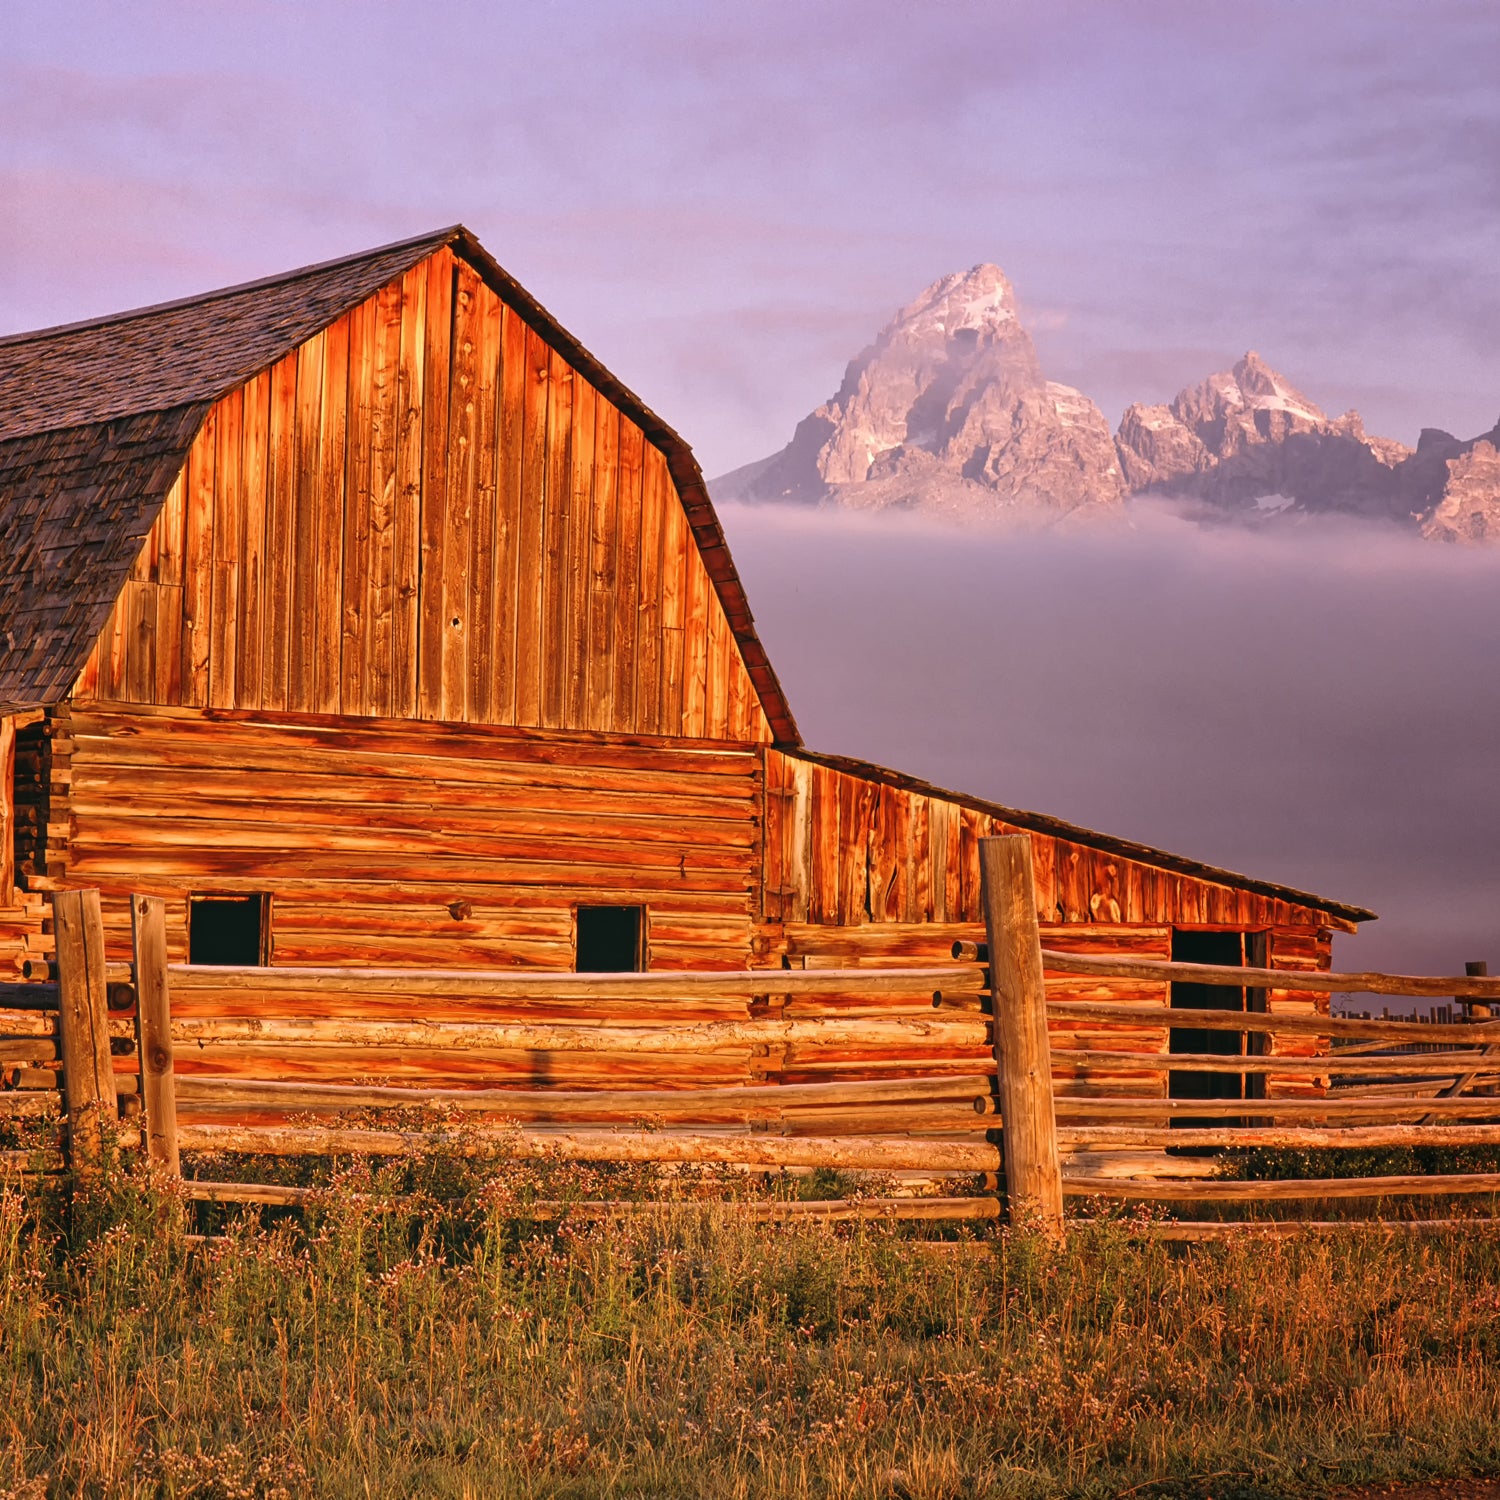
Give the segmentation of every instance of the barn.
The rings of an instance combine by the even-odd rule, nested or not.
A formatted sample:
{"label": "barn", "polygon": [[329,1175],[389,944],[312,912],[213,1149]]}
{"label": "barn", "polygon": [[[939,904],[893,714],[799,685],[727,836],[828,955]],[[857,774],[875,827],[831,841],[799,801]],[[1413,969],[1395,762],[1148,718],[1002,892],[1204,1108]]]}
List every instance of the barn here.
{"label": "barn", "polygon": [[[768,659],[697,465],[686,442],[598,363],[460,227],[184,301],[0,340],[0,973],[46,962],[45,892],[96,886],[117,958],[129,957],[129,891],[166,897],[170,958],[199,964],[630,970],[859,967],[941,961],[955,941],[981,938],[977,840],[996,831],[1030,834],[1044,942],[1057,950],[1252,964],[1286,972],[1285,989],[1210,992],[1246,1008],[1314,1009],[1296,974],[1329,965],[1331,936],[1371,917],[1368,911],[807,749]],[[813,1047],[755,1059],[753,1076],[790,1083],[902,1069],[902,1058]],[[1148,1027],[1114,1029],[1139,1050],[1198,1050],[1239,1033],[1179,1033]],[[553,1081],[589,1088],[618,1080],[606,1061],[559,1059]],[[1077,993],[1161,1002],[1160,984],[1078,980]],[[1058,1039],[1062,1090],[1092,1086],[1064,1057],[1085,1028]],[[1159,1071],[1133,1082],[1143,1092],[1164,1087]],[[729,1076],[705,1059],[698,1081]]]}

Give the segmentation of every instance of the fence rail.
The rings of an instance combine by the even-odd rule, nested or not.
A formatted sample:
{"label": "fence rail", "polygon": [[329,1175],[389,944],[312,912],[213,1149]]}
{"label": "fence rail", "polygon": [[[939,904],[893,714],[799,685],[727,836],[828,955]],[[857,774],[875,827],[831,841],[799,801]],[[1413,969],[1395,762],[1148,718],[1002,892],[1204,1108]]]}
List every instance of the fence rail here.
{"label": "fence rail", "polygon": [[[1487,1019],[1500,981],[1232,967],[1065,953],[1041,948],[1026,838],[984,840],[980,861],[987,944],[958,945],[953,964],[905,967],[581,974],[533,971],[212,967],[167,963],[165,908],[159,897],[132,897],[132,964],[105,963],[97,891],[52,894],[57,957],[0,990],[0,1119],[29,1125],[38,1149],[0,1153],[0,1168],[98,1171],[108,1136],[179,1176],[181,1152],[401,1156],[430,1151],[606,1162],[697,1163],[759,1171],[829,1168],[975,1180],[965,1195],[759,1206],[754,1212],[968,1219],[999,1213],[1001,1183],[1011,1220],[1061,1234],[1065,1197],[1259,1205],[1317,1199],[1500,1195],[1500,1173],[1232,1182],[1196,1153],[1243,1147],[1307,1149],[1500,1146],[1500,1022]],[[1273,996],[1282,990],[1454,997],[1475,1003],[1476,1020],[1437,1024],[1278,1012]],[[1050,997],[1047,989],[1077,978],[1220,986],[1272,995],[1270,1011],[1177,1008],[1160,1002]],[[1271,1079],[1292,1097],[1161,1098],[1164,1075]],[[216,1201],[299,1203],[298,1189],[188,1182],[188,1194]],[[1241,1034],[1238,1054],[1163,1051],[1166,1029]],[[369,1111],[435,1110],[422,1127],[370,1123]],[[1378,1055],[1377,1048],[1427,1043],[1423,1054]]]}

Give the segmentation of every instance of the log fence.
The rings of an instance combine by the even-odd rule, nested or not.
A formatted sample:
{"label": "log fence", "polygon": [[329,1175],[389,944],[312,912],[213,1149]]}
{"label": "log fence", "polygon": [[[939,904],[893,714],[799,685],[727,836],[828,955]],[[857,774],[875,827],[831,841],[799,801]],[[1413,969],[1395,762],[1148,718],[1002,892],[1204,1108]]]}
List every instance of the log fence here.
{"label": "log fence", "polygon": [[[1252,1206],[1298,1201],[1500,1195],[1500,1172],[1232,1181],[1200,1154],[1236,1147],[1312,1149],[1500,1146],[1500,1022],[1488,1019],[1500,979],[1287,971],[1045,951],[1040,943],[1026,837],[985,839],[980,864],[987,942],[956,944],[952,963],[929,967],[580,974],[537,971],[198,967],[168,962],[163,900],[132,897],[132,963],[106,963],[97,891],[51,894],[56,957],[0,990],[0,1119],[26,1128],[36,1148],[0,1151],[0,1170],[71,1171],[79,1181],[99,1174],[109,1149],[141,1150],[157,1170],[180,1178],[182,1153],[402,1157],[428,1152],[594,1162],[694,1164],[768,1173],[829,1168],[893,1174],[915,1193],[820,1203],[756,1203],[747,1212],[794,1217],[986,1220],[1002,1213],[1055,1239],[1063,1232],[1065,1199]],[[1123,980],[1269,990],[1445,996],[1472,1003],[1472,1021],[1435,1023],[1048,997],[1048,985],[1080,977],[1106,985]],[[1238,1099],[1169,1098],[1168,1073],[1263,1077],[1296,1094]],[[1140,1033],[1178,1027],[1242,1034],[1238,1055],[1140,1051]],[[311,1189],[187,1180],[183,1192],[199,1201],[302,1205]],[[757,1058],[799,1057],[795,1082],[756,1074]],[[437,1111],[417,1125],[370,1125],[369,1111]],[[1147,1079],[1148,1095],[1110,1090],[1111,1078]],[[632,1211],[629,1204],[569,1205],[594,1217]],[[1276,1055],[1276,1038],[1321,1048],[1313,1055]],[[1447,1049],[1398,1056],[1382,1050],[1418,1042]],[[1192,1223],[1158,1226],[1168,1237],[1193,1237]],[[1232,1232],[1231,1225],[1204,1223],[1200,1238]]]}

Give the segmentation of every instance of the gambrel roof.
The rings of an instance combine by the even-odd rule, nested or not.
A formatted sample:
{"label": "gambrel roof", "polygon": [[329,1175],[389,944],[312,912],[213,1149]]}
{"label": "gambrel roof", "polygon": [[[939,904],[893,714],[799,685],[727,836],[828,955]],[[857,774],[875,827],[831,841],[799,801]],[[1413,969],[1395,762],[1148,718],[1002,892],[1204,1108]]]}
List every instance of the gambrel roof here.
{"label": "gambrel roof", "polygon": [[474,267],[486,283],[627,415],[664,454],[696,542],[777,742],[799,744],[795,722],[755,628],[747,600],[695,458],[684,440],[603,367],[497,264],[462,225],[371,251],[234,287],[113,316],[0,339],[0,710],[40,706],[64,698],[85,661],[211,405],[445,245]]}

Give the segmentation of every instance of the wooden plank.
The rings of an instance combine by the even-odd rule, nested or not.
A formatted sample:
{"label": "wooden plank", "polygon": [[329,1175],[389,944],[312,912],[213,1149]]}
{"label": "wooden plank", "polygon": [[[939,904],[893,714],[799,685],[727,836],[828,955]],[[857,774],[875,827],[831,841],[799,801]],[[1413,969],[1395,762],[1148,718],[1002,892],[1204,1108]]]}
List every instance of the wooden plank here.
{"label": "wooden plank", "polygon": [[861,778],[839,775],[838,780],[839,819],[837,919],[841,924],[854,925],[869,920],[870,849],[871,835],[870,818],[875,787]]}
{"label": "wooden plank", "polygon": [[589,631],[592,617],[591,598],[591,567],[594,520],[595,446],[597,393],[581,375],[575,374],[573,382],[569,516],[566,567],[568,590],[564,637],[559,648],[564,659],[562,714],[564,725],[580,729],[588,724],[586,702],[587,666],[590,650]]}
{"label": "wooden plank", "polygon": [[[314,969],[279,966],[272,968],[173,964],[169,971],[175,997],[200,991],[224,994],[239,991],[269,995],[290,992],[337,991],[366,995],[393,993],[426,996],[521,998],[542,995],[638,999],[666,995],[707,997],[752,996],[765,992],[766,972],[753,970],[592,974],[568,972],[523,973],[443,971]],[[777,987],[794,994],[835,994],[855,988],[870,994],[923,996],[940,984],[946,992],[979,994],[988,977],[982,966],[954,964],[886,970],[787,970],[777,975]],[[947,1022],[932,1022],[940,1030]]]}
{"label": "wooden plank", "polygon": [[1247,1126],[1235,1124],[1219,1128],[1164,1128],[1153,1126],[1092,1125],[1059,1127],[1059,1140],[1064,1145],[1118,1149],[1139,1147],[1162,1150],[1169,1148],[1373,1149],[1413,1146],[1441,1147],[1500,1146],[1500,1124],[1427,1125],[1409,1124],[1350,1126]]}
{"label": "wooden plank", "polygon": [[541,618],[541,725],[560,728],[567,723],[568,627],[574,581],[571,576],[571,530],[573,526],[572,453],[574,430],[575,372],[558,351],[550,350],[545,520],[543,534]]}
{"label": "wooden plank", "polygon": [[690,531],[662,451],[653,443],[646,447],[646,484],[657,497],[656,503],[662,520],[659,585],[661,592],[659,623],[659,695],[658,716],[662,734],[686,734],[684,697],[686,662],[685,624],[687,576],[693,558]]}
{"label": "wooden plank", "polygon": [[496,649],[497,577],[508,574],[500,559],[500,549],[509,539],[500,537],[498,507],[501,455],[499,451],[503,304],[493,291],[475,279],[476,315],[473,320],[475,385],[474,398],[473,466],[475,481],[467,572],[469,584],[466,640],[467,674],[465,718],[476,723],[495,723],[497,678]]}
{"label": "wooden plank", "polygon": [[906,901],[901,920],[913,924],[931,923],[936,920],[933,897],[930,810],[934,799],[924,796],[912,795],[909,799],[908,868]]}
{"label": "wooden plank", "polygon": [[[1057,985],[1049,980],[1048,1016],[1056,1018],[1079,1017],[1114,1022],[1128,1019],[1159,1018],[1162,1024],[1216,1030],[1303,1036],[1319,1039],[1335,1037],[1381,1041],[1390,1045],[1425,1042],[1477,1046],[1500,1040],[1500,1022],[1433,1024],[1411,1020],[1370,1020],[1314,1014],[1237,1012],[1217,1010],[1173,1009],[1164,1005],[1146,1006],[1055,999]],[[1441,1056],[1437,1054],[1414,1054],[1412,1062]],[[1337,1049],[1328,1055],[1336,1059],[1340,1054]]]}
{"label": "wooden plank", "polygon": [[15,778],[15,716],[0,716],[0,906],[10,907],[15,899],[15,853],[16,831]]}
{"label": "wooden plank", "polygon": [[346,427],[343,520],[341,531],[341,592],[339,618],[338,708],[343,714],[362,715],[372,713],[368,663],[372,622],[370,614],[370,582],[373,560],[373,459],[377,305],[375,299],[369,299],[343,319],[350,331],[345,394]]}
{"label": "wooden plank", "polygon": [[183,583],[183,565],[186,517],[186,465],[172,483],[152,529],[154,553],[150,578],[159,584],[180,587]]}
{"label": "wooden plank", "polygon": [[793,792],[787,854],[791,906],[785,915],[788,921],[811,921],[814,896],[814,870],[813,811],[816,786],[813,767],[805,761],[787,759],[787,765]]}
{"label": "wooden plank", "polygon": [[496,505],[495,542],[492,573],[493,609],[490,652],[492,708],[491,722],[510,725],[518,723],[517,690],[518,652],[517,634],[520,542],[522,529],[523,463],[528,378],[526,326],[512,308],[501,308],[501,358],[496,465]]}
{"label": "wooden plank", "polygon": [[[434,776],[437,765],[450,763],[482,778],[493,759],[529,763],[543,777],[567,770],[653,771],[732,780],[703,784],[749,797],[755,762],[754,748],[640,736],[619,737],[587,736],[555,731],[442,725],[430,726],[392,721],[353,724],[290,714],[270,716],[221,714],[208,719],[190,711],[145,707],[95,713],[74,708],[73,731],[80,752],[118,765],[170,765],[189,757],[194,764],[223,765],[218,753],[231,736],[246,768],[284,768],[298,762],[313,773],[339,765],[379,767],[382,776]],[[139,738],[118,739],[123,724],[130,724]],[[1282,973],[1276,977],[1280,986],[1293,976]]]}
{"label": "wooden plank", "polygon": [[270,368],[270,383],[268,508],[266,522],[266,605],[262,641],[261,703],[268,709],[284,709],[289,702],[292,644],[299,452],[297,432],[299,357],[291,354]]}
{"label": "wooden plank", "polygon": [[160,897],[137,895],[131,897],[133,967],[138,1019],[137,1052],[141,1067],[141,1089],[146,1118],[145,1139],[149,1162],[175,1178],[181,1175],[178,1145],[167,955],[165,902]]}
{"label": "wooden plank", "polygon": [[400,426],[399,373],[401,353],[402,283],[396,280],[379,292],[375,300],[373,340],[374,352],[370,375],[369,549],[364,613],[365,623],[361,673],[366,712],[387,718],[396,712],[394,681],[394,628],[397,608],[395,570],[396,516],[398,500],[397,434]]}
{"label": "wooden plank", "polygon": [[325,349],[319,447],[320,462],[315,503],[315,550],[310,561],[315,570],[312,663],[313,711],[323,713],[339,712],[343,613],[342,604],[346,486],[348,461],[349,381],[351,318],[345,317],[330,325],[324,332]]}
{"label": "wooden plank", "polygon": [[542,680],[544,645],[544,597],[543,582],[548,496],[550,350],[539,334],[528,325],[525,331],[525,404],[523,413],[522,482],[518,539],[515,637],[516,641],[516,724],[534,727],[542,723]]}
{"label": "wooden plank", "polygon": [[620,420],[617,408],[602,394],[595,394],[594,483],[591,512],[588,605],[588,648],[585,671],[583,724],[594,730],[607,731],[614,727],[615,653],[619,625],[617,574],[619,510]]}
{"label": "wooden plank", "polygon": [[316,669],[318,588],[316,574],[322,462],[321,458],[322,406],[324,394],[325,336],[321,331],[297,349],[295,436],[296,467],[289,567],[291,604],[286,707],[311,712],[317,708],[317,673]]}
{"label": "wooden plank", "polygon": [[242,470],[243,392],[236,389],[217,403],[216,442],[213,494],[212,559],[208,676],[208,705],[217,708],[233,707],[236,701],[237,632],[240,600],[240,551],[243,539]]}
{"label": "wooden plank", "polygon": [[1161,1201],[1267,1202],[1333,1198],[1386,1198],[1391,1197],[1477,1194],[1491,1196],[1500,1194],[1500,1173],[1473,1173],[1318,1179],[1231,1181],[1150,1181],[1070,1175],[1063,1179],[1063,1192],[1069,1196],[1094,1196]]}
{"label": "wooden plank", "polygon": [[121,633],[124,640],[124,680],[121,686],[122,696],[132,701],[149,703],[154,699],[157,674],[156,660],[158,588],[153,583],[130,582],[125,584],[118,605],[123,626]]}
{"label": "wooden plank", "polygon": [[709,632],[708,617],[712,588],[684,515],[681,532],[684,597],[683,614],[682,722],[684,734],[700,738],[706,736],[708,718]]}
{"label": "wooden plank", "polygon": [[466,262],[456,261],[453,268],[452,315],[445,468],[447,479],[446,511],[442,537],[441,596],[435,603],[441,612],[438,717],[455,721],[467,719],[471,639],[475,623],[470,595],[471,551],[477,503],[479,414],[478,326],[481,320],[479,276]]}
{"label": "wooden plank", "polygon": [[807,847],[805,857],[807,899],[805,920],[811,923],[837,923],[838,816],[837,774],[821,766],[799,763],[805,767],[807,784]]}
{"label": "wooden plank", "polygon": [[427,404],[427,263],[412,268],[402,279],[401,326],[396,399],[392,632],[392,712],[398,716],[418,718],[419,629],[422,563],[425,411]]}
{"label": "wooden plank", "polygon": [[235,634],[234,705],[254,709],[263,703],[262,668],[268,611],[267,554],[268,483],[270,470],[271,374],[263,371],[248,382],[243,391],[240,497],[242,528],[239,559],[238,623]]}
{"label": "wooden plank", "polygon": [[642,732],[668,734],[680,732],[680,724],[670,724],[663,702],[664,661],[666,648],[664,636],[665,596],[664,572],[668,566],[666,496],[661,481],[665,475],[659,452],[647,439],[642,442],[642,527],[638,600],[635,698],[636,712],[632,728]]}
{"label": "wooden plank", "polygon": [[420,526],[421,553],[418,602],[418,718],[443,719],[444,656],[453,613],[445,611],[447,538],[452,506],[449,437],[456,262],[445,249],[427,260],[425,383],[423,406],[423,465]]}
{"label": "wooden plank", "polygon": [[69,1125],[69,1162],[76,1172],[93,1173],[103,1165],[103,1129],[117,1120],[117,1099],[109,1036],[103,934],[98,890],[72,890],[53,893],[50,899],[53,916],[59,993],[59,1039],[62,1062],[62,1083]]}
{"label": "wooden plank", "polygon": [[[1048,968],[1057,972],[1196,983],[1217,986],[1284,989],[1291,974],[1286,970],[1163,962],[1158,960],[1079,955],[1049,950],[1043,955]],[[1422,976],[1299,971],[1294,975],[1297,989],[1329,993],[1366,992],[1401,996],[1500,1000],[1500,978]]]}
{"label": "wooden plank", "polygon": [[935,1018],[925,1015],[909,1017],[860,1016],[850,1020],[836,1017],[653,1023],[632,1026],[583,1022],[502,1022],[402,1021],[260,1016],[240,1018],[178,1018],[172,1022],[172,1039],[220,1051],[232,1046],[266,1044],[290,1050],[303,1046],[398,1049],[405,1052],[490,1049],[547,1052],[683,1054],[689,1056],[770,1043],[786,1046],[853,1047],[872,1052],[890,1048],[981,1049],[988,1038],[983,1018]]}
{"label": "wooden plank", "polygon": [[905,1168],[963,1171],[995,1170],[1000,1152],[988,1143],[916,1139],[783,1137],[764,1135],[692,1135],[676,1132],[585,1131],[489,1131],[469,1125],[462,1134],[344,1129],[330,1127],[182,1125],[179,1134],[184,1149],[292,1155],[359,1154],[377,1156],[407,1156],[440,1148],[464,1155],[542,1156],[569,1160],[741,1163],[763,1166],[824,1166],[863,1170],[899,1170]]}
{"label": "wooden plank", "polygon": [[708,639],[707,644],[708,660],[704,733],[707,737],[728,739],[735,736],[730,685],[732,674],[734,645],[724,612],[716,595],[710,586],[707,608]]}
{"label": "wooden plank", "polygon": [[186,496],[182,654],[182,702],[200,708],[208,704],[213,572],[214,467],[217,444],[218,408],[211,409],[190,451],[187,465]]}
{"label": "wooden plank", "polygon": [[642,727],[637,698],[639,633],[643,608],[641,591],[644,536],[643,489],[644,438],[638,425],[621,414],[618,419],[618,464],[614,618],[612,707],[611,728],[626,732]]}
{"label": "wooden plank", "polygon": [[1030,841],[1024,834],[984,839],[979,845],[984,913],[995,998],[993,1036],[1000,1108],[1005,1124],[1003,1143],[1007,1195],[1012,1221],[1056,1239],[1062,1236],[1063,1203],[1040,940],[1035,917],[1036,902]]}

